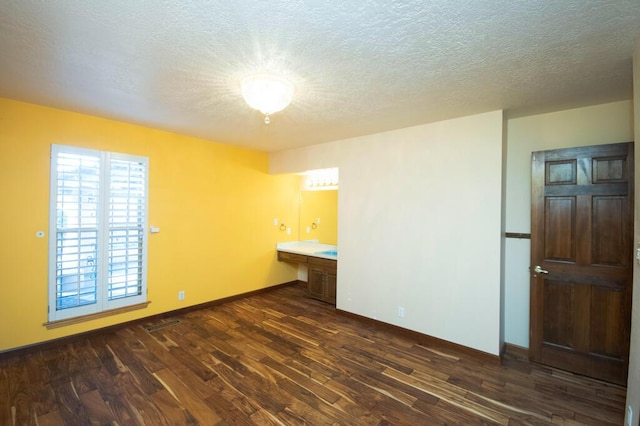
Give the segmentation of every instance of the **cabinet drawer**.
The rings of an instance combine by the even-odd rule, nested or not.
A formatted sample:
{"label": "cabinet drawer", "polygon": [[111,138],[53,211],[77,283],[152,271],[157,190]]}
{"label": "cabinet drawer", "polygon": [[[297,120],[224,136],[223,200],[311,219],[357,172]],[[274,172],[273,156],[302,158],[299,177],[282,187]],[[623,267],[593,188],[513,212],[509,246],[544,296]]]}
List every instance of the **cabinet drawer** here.
{"label": "cabinet drawer", "polygon": [[307,256],[298,254],[279,251],[278,252],[278,259],[279,261],[283,261],[297,263],[302,263],[306,264],[307,262]]}
{"label": "cabinet drawer", "polygon": [[329,272],[335,273],[337,268],[337,261],[335,260],[321,258],[309,256],[308,261],[309,265],[313,265],[322,267]]}

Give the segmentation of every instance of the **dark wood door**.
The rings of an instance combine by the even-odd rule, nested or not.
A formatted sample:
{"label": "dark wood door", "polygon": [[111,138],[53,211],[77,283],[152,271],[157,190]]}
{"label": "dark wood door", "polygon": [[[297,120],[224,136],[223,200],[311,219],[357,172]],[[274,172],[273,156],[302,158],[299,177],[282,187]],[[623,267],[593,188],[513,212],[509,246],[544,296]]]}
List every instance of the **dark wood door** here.
{"label": "dark wood door", "polygon": [[536,152],[532,156],[532,206],[530,359],[533,361],[624,385],[627,379],[632,292],[633,242],[633,143],[618,144]]}

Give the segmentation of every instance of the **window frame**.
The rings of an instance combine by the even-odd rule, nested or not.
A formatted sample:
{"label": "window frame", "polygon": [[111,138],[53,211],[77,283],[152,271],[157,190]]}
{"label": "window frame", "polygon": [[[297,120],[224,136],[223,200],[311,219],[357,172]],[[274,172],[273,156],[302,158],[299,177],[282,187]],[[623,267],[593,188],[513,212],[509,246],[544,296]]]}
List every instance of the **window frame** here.
{"label": "window frame", "polygon": [[[52,144],[50,159],[50,187],[48,265],[48,321],[52,322],[71,319],[135,305],[147,302],[148,231],[149,201],[149,157],[71,146]],[[96,260],[97,271],[96,282],[96,302],[92,303],[58,309],[57,284],[58,259],[57,255],[58,233],[58,160],[59,154],[83,155],[97,158],[99,162],[99,189],[96,227],[97,231],[96,244],[97,255]],[[140,227],[142,239],[140,275],[140,290],[139,294],[109,300],[108,295],[109,290],[110,248],[109,232],[112,228],[110,221],[110,207],[113,203],[110,199],[112,195],[111,161],[122,161],[142,164],[144,169],[143,174],[143,216]],[[77,269],[81,268],[79,259]]]}

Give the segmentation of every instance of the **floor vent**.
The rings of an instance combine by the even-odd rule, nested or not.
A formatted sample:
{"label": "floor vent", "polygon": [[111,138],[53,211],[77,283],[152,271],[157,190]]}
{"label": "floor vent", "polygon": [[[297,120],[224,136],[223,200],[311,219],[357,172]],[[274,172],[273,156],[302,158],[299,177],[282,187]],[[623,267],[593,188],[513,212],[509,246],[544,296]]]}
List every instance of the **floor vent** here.
{"label": "floor vent", "polygon": [[160,330],[166,328],[174,326],[180,323],[182,321],[178,320],[172,320],[170,321],[162,322],[151,326],[145,327],[146,331],[148,332],[152,332]]}

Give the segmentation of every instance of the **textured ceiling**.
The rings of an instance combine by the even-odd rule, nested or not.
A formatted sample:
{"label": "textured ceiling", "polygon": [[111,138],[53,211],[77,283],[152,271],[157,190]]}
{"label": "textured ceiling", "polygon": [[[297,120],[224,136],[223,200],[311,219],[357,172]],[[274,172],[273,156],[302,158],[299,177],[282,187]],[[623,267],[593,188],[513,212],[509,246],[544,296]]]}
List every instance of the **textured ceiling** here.
{"label": "textured ceiling", "polygon": [[[270,152],[503,108],[513,116],[627,99],[632,97],[632,54],[635,41],[640,37],[640,0],[503,0],[305,1],[299,0],[271,1],[120,0],[48,1],[0,1],[0,96],[134,123]],[[240,96],[240,79],[250,72],[265,69],[281,72],[295,83],[294,101],[287,109],[272,116],[272,124],[265,125],[259,112],[250,109]]]}

